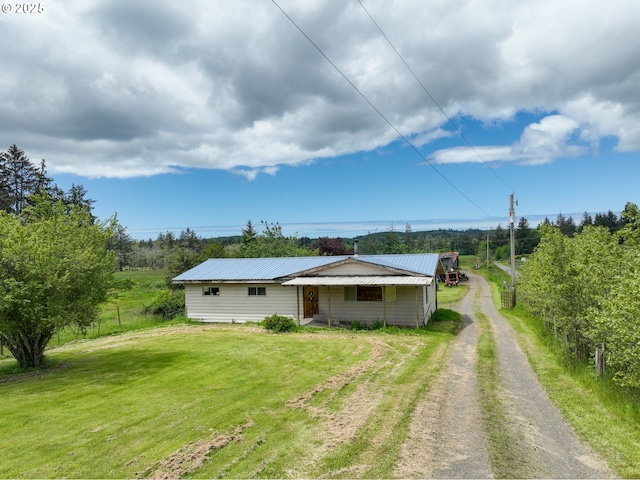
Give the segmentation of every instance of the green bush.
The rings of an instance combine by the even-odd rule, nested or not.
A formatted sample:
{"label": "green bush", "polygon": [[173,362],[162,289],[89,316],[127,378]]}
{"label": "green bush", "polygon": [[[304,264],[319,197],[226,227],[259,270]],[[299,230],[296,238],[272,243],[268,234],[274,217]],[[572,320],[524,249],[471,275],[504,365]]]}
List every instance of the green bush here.
{"label": "green bush", "polygon": [[371,330],[375,330],[374,331],[383,329],[384,327],[384,322],[380,321],[381,320],[377,320],[373,322],[371,326]]}
{"label": "green bush", "polygon": [[352,321],[350,325],[350,330],[366,330],[368,329],[366,323],[360,323],[362,322],[355,320],[357,321]]}
{"label": "green bush", "polygon": [[143,307],[143,313],[153,315],[160,316],[166,319],[171,319],[179,315],[183,315],[185,310],[185,299],[183,290],[172,291],[170,290],[164,289],[157,292],[150,304]]}
{"label": "green bush", "polygon": [[262,323],[263,327],[268,330],[275,332],[275,333],[288,332],[297,330],[297,325],[294,319],[290,317],[280,316],[276,314],[265,318]]}

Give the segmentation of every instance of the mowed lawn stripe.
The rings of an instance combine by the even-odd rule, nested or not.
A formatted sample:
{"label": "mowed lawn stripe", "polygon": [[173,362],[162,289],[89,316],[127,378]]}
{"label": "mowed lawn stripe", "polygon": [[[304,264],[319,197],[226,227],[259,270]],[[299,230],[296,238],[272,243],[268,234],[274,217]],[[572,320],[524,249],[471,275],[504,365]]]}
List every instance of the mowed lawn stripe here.
{"label": "mowed lawn stripe", "polygon": [[[0,438],[0,477],[132,477],[147,470],[182,447],[219,433],[229,432],[249,419],[255,424],[247,429],[246,436],[259,444],[254,449],[269,458],[269,433],[287,431],[305,421],[312,427],[316,420],[286,407],[286,401],[369,357],[370,344],[346,335],[275,335],[244,327],[186,326],[161,329],[70,345],[50,351],[51,371],[29,375],[0,376],[0,416],[3,420],[3,434]],[[235,448],[247,449],[246,444]]]}

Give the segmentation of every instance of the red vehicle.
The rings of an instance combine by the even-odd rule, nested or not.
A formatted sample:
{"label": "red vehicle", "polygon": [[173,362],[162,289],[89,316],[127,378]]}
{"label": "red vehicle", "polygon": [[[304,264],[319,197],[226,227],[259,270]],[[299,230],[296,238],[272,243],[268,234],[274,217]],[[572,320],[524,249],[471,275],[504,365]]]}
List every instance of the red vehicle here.
{"label": "red vehicle", "polygon": [[448,286],[458,286],[460,281],[460,279],[457,271],[451,271],[446,273],[445,278],[445,284]]}

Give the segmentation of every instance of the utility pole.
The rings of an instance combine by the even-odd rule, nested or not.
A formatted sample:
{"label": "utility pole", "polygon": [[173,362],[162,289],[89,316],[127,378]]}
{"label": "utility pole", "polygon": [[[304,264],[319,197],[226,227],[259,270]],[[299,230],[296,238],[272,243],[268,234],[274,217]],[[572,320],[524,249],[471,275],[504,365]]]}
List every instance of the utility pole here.
{"label": "utility pole", "polygon": [[512,298],[511,304],[512,308],[516,306],[516,279],[515,256],[515,239],[514,228],[515,220],[514,199],[514,195],[512,192],[510,195],[509,227],[510,231],[510,249],[511,271],[511,290]]}
{"label": "utility pole", "polygon": [[487,234],[486,247],[486,264],[487,272],[489,269],[489,234]]}

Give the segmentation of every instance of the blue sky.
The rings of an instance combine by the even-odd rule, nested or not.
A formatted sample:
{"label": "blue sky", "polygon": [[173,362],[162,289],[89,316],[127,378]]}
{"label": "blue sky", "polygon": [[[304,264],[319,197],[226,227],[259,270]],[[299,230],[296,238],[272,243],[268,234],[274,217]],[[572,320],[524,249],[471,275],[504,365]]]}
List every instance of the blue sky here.
{"label": "blue sky", "polygon": [[[115,214],[135,239],[156,238],[159,232],[192,228],[201,236],[237,235],[248,220],[279,222],[286,234],[304,236],[352,236],[376,231],[443,228],[490,228],[508,223],[509,193],[515,192],[517,217],[524,216],[533,224],[562,212],[578,221],[583,212],[620,211],[628,201],[639,204],[640,91],[640,38],[636,34],[640,11],[634,1],[585,1],[578,12],[571,0],[526,0],[474,2],[366,1],[193,2],[188,9],[174,1],[48,1],[42,14],[1,14],[0,28],[12,41],[0,53],[3,74],[0,80],[0,149],[15,143],[35,162],[45,157],[50,175],[63,188],[82,183],[96,202],[94,213],[102,219]],[[371,15],[393,45],[389,44],[367,14]]]}

